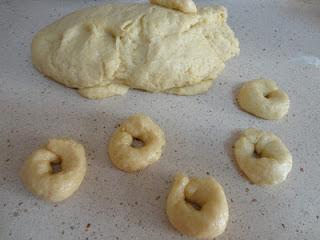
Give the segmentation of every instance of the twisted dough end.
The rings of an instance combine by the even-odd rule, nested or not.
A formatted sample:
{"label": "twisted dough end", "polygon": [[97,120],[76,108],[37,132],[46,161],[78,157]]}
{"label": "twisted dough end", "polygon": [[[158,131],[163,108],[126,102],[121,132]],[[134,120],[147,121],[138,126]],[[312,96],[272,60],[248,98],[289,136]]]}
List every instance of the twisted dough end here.
{"label": "twisted dough end", "polygon": [[187,235],[202,239],[210,238],[211,239],[216,237],[224,232],[228,222],[229,214],[228,206],[225,194],[220,184],[213,177],[197,178],[189,178],[183,174],[178,174],[175,178],[174,182],[167,199],[166,211],[170,222],[178,231]]}

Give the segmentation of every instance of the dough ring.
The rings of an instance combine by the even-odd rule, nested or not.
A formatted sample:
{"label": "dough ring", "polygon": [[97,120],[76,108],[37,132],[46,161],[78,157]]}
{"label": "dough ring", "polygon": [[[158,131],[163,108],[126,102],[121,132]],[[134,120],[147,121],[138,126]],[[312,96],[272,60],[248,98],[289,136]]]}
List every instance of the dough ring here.
{"label": "dough ring", "polygon": [[[160,159],[162,152],[162,148],[165,144],[165,138],[162,129],[148,117],[142,114],[136,114],[131,116],[124,122],[119,127],[112,136],[108,147],[110,159],[117,168],[127,172],[131,172],[141,170]],[[134,138],[144,142],[144,146],[140,147],[134,147],[132,146]]]}
{"label": "dough ring", "polygon": [[238,97],[238,102],[241,108],[247,112],[252,114],[258,117],[270,120],[277,120],[283,118],[288,112],[290,103],[288,95],[277,87],[276,81],[260,79],[247,82],[241,88]]}
{"label": "dough ring", "polygon": [[175,178],[172,188],[168,196],[167,201],[166,209],[168,217],[172,225],[179,231],[184,234],[198,238],[205,238],[212,239],[224,232],[228,222],[229,214],[228,206],[225,194],[220,184],[212,177],[198,178],[189,178],[182,174],[178,174]]}
{"label": "dough ring", "polygon": [[193,0],[151,0],[149,1],[153,4],[156,4],[164,7],[178,10],[185,13],[195,13],[197,12],[197,8],[195,2],[194,4]]}
{"label": "dough ring", "polygon": [[292,168],[292,157],[289,151],[279,138],[272,133],[250,128],[244,131],[241,137],[236,142],[234,151],[237,162],[240,168],[253,183],[260,185],[273,185],[284,181]]}
{"label": "dough ring", "polygon": [[[35,195],[45,200],[56,202],[64,200],[72,195],[79,187],[86,173],[86,160],[85,151],[82,145],[72,140],[62,139],[51,139],[47,145],[47,146],[37,150],[25,161],[20,174],[21,178],[27,189]],[[61,170],[57,172],[54,171],[52,164],[60,164]]]}

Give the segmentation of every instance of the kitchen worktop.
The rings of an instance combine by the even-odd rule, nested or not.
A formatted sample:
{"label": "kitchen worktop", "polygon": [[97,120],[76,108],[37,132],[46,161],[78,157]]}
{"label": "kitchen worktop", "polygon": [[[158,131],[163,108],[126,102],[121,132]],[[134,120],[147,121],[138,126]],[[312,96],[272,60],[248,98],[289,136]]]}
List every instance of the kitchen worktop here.
{"label": "kitchen worktop", "polygon": [[[213,175],[224,188],[229,205],[230,217],[227,231],[216,240],[286,240],[301,239],[316,240],[320,235],[320,93],[320,0],[253,0],[195,1],[199,4],[221,4],[229,9],[229,23],[240,41],[241,54],[227,63],[225,71],[217,79],[212,89],[205,95],[182,97],[131,90],[126,96],[111,98],[99,101],[88,100],[79,96],[76,92],[46,78],[32,67],[30,48],[33,35],[41,28],[70,12],[84,7],[113,1],[0,0],[0,223],[0,240],[7,240],[116,239],[156,240],[161,239],[190,239],[174,230],[168,221],[165,211],[165,200],[175,173],[181,171],[191,176]],[[63,202],[55,204],[45,202],[36,198],[23,187],[18,175],[23,162],[32,152],[53,137],[70,137],[81,142],[87,150],[88,169],[86,176],[78,191],[70,198]],[[249,126],[272,131],[282,139],[293,155],[293,169],[284,183],[269,187],[260,187],[249,183],[238,171],[231,147],[241,131]],[[107,142],[119,123],[132,114],[141,111],[153,118],[165,130],[167,145],[159,162],[138,173],[124,173],[115,168],[107,156]],[[262,77],[272,79],[290,96],[291,104],[288,116],[278,122],[259,119],[240,110],[237,106],[235,96],[240,85],[245,81]]]}

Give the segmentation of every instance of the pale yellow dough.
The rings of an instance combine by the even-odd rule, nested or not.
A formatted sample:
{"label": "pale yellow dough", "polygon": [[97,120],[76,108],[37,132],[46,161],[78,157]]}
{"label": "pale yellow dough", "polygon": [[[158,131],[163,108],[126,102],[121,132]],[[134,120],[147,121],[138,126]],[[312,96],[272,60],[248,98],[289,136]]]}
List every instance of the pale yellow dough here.
{"label": "pale yellow dough", "polygon": [[[220,184],[213,177],[195,178],[189,178],[183,174],[178,174],[175,178],[174,182],[167,199],[166,211],[171,224],[181,233],[201,239],[212,239],[223,233],[226,228],[229,216],[229,212],[228,205],[224,191]],[[190,203],[196,204],[201,208],[199,209],[194,208]]]}
{"label": "pale yellow dough", "polygon": [[181,11],[185,13],[195,13],[197,12],[197,8],[195,3],[191,0],[150,0],[151,3],[160,5],[161,6],[169,8],[174,9]]}
{"label": "pale yellow dough", "polygon": [[106,86],[101,86],[89,88],[79,89],[79,91],[78,91],[80,95],[89,99],[101,99],[105,98],[119,95],[123,95],[127,93],[129,89],[130,88],[125,85],[117,84],[110,84]]}
{"label": "pale yellow dough", "polygon": [[[72,140],[62,139],[51,139],[46,146],[32,153],[32,154],[24,163],[20,175],[23,182],[27,189],[35,195],[45,200],[56,202],[63,201],[72,195],[79,187],[86,173],[86,158],[85,151],[82,145]],[[53,174],[51,163],[61,163],[61,171]]]}
{"label": "pale yellow dough", "polygon": [[271,80],[259,79],[258,80],[254,80],[244,83],[239,92],[238,97],[238,102],[240,107],[247,112],[252,114],[258,117],[270,120],[277,120],[282,118],[288,113],[289,109],[290,101],[288,95],[284,91],[280,90],[275,82]]}
{"label": "pale yellow dough", "polygon": [[234,151],[237,162],[240,168],[253,183],[260,185],[272,185],[280,183],[284,181],[292,168],[292,156],[287,148],[279,138],[272,133],[251,128],[244,131],[239,139],[236,141]]}
{"label": "pale yellow dough", "polygon": [[186,95],[184,96],[199,94],[203,93],[209,90],[210,87],[212,86],[213,82],[214,81],[210,80],[205,81],[205,80],[197,84],[192,85],[185,87],[177,88],[173,88],[166,91],[166,93],[174,94],[179,95]]}
{"label": "pale yellow dough", "polygon": [[227,12],[225,8],[217,6],[199,8],[197,13],[189,14],[152,4],[119,4],[115,3],[84,9],[70,14],[43,29],[37,33],[32,42],[32,57],[33,63],[38,70],[47,76],[69,87],[79,89],[80,95],[93,99],[99,99],[112,96],[125,94],[127,88],[134,88],[154,92],[164,92],[182,95],[191,95],[206,92],[212,84],[213,80],[223,71],[226,61],[239,53],[239,43],[234,34],[227,24]]}
{"label": "pale yellow dough", "polygon": [[[131,116],[125,121],[120,126],[111,137],[108,147],[109,157],[115,166],[123,171],[130,172],[141,170],[160,159],[165,142],[165,138],[164,133],[161,128],[148,117],[142,114],[136,114]],[[141,147],[136,147],[132,146],[134,138],[142,141],[144,145]]]}

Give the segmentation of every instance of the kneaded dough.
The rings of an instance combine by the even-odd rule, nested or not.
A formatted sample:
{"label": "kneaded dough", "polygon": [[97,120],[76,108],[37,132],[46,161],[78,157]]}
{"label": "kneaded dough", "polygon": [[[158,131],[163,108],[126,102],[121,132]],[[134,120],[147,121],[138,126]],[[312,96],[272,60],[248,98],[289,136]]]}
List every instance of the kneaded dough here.
{"label": "kneaded dough", "polygon": [[196,14],[189,14],[152,4],[120,4],[116,3],[87,8],[70,14],[43,29],[37,33],[32,42],[32,60],[36,68],[45,75],[69,87],[79,89],[79,93],[85,97],[97,99],[125,93],[124,88],[120,91],[110,91],[110,86],[122,86],[154,92],[164,92],[182,95],[192,95],[207,91],[211,82],[223,71],[226,61],[239,53],[239,43],[233,32],[226,23],[227,13],[224,7],[215,6],[199,8]]}

